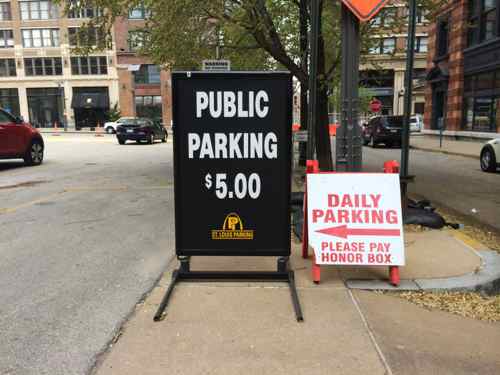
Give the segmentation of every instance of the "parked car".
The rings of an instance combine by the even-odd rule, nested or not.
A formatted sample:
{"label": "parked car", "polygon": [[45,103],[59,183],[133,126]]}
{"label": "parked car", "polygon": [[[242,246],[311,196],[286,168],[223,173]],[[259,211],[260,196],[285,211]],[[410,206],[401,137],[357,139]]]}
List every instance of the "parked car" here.
{"label": "parked car", "polygon": [[132,122],[136,119],[133,117],[122,117],[117,120],[113,122],[105,122],[104,127],[105,132],[111,134],[112,134],[116,133],[117,127],[121,124],[125,124],[128,122]]}
{"label": "parked car", "polygon": [[149,119],[143,118],[133,118],[135,119],[130,119],[118,125],[116,132],[118,143],[122,145],[126,143],[127,140],[132,140],[138,142],[145,141],[150,144],[154,143],[155,140],[160,140],[163,142],[167,141],[168,134],[165,128],[160,124],[156,124]]}
{"label": "parked car", "polygon": [[373,147],[381,143],[385,144],[388,147],[401,144],[401,134],[403,123],[403,116],[373,116],[363,128],[363,140],[365,145],[369,145]]}
{"label": "parked car", "polygon": [[495,172],[500,166],[500,139],[497,138],[489,141],[482,147],[480,155],[480,165],[482,170],[486,172]]}
{"label": "parked car", "polygon": [[39,131],[28,123],[24,122],[22,118],[16,117],[4,110],[0,108],[0,159],[24,159],[25,165],[38,165],[43,162],[44,150],[44,141]]}
{"label": "parked car", "polygon": [[423,119],[421,115],[417,114],[410,117],[410,132],[421,132],[423,128]]}

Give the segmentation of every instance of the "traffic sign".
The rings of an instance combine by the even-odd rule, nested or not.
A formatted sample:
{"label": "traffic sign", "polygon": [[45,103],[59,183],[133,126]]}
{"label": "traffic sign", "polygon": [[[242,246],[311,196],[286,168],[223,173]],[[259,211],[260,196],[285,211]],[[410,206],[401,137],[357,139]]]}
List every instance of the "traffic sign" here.
{"label": "traffic sign", "polygon": [[313,247],[317,264],[401,266],[405,264],[399,176],[395,174],[358,173],[324,174],[319,173],[307,175],[307,208],[309,245]]}
{"label": "traffic sign", "polygon": [[196,72],[174,72],[172,76],[174,136],[175,204],[176,226],[176,251],[178,256],[203,255],[255,255],[286,256],[290,254],[290,220],[289,209],[290,187],[292,101],[292,82],[290,73]]}
{"label": "traffic sign", "polygon": [[365,22],[376,16],[376,15],[386,4],[389,0],[341,0],[356,16],[359,20]]}
{"label": "traffic sign", "polygon": [[381,111],[382,107],[382,102],[379,100],[375,98],[370,103],[370,110],[375,113],[377,113]]}

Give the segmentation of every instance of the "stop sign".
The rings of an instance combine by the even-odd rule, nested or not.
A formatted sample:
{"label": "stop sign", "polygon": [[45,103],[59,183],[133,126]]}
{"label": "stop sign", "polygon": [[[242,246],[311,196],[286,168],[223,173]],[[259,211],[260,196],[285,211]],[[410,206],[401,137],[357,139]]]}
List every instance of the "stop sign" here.
{"label": "stop sign", "polygon": [[385,5],[389,0],[341,0],[356,16],[360,21],[367,21],[374,17]]}
{"label": "stop sign", "polygon": [[377,113],[381,111],[382,107],[382,103],[381,101],[377,99],[373,99],[370,103],[370,110],[373,112]]}

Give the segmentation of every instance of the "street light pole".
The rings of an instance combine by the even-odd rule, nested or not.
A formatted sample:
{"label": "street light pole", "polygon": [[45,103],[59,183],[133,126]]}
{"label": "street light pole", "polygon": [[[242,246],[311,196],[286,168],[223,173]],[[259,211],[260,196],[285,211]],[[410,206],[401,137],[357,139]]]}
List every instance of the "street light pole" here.
{"label": "street light pole", "polygon": [[407,185],[409,181],[408,171],[409,149],[409,137],[410,133],[409,129],[410,123],[410,118],[412,106],[412,83],[413,77],[414,55],[415,38],[416,28],[416,0],[409,0],[409,19],[408,26],[407,49],[406,63],[405,82],[404,111],[404,117],[402,133],[401,164],[400,176],[403,201],[403,208],[407,208]]}
{"label": "street light pole", "polygon": [[318,55],[319,22],[319,12],[320,0],[311,0],[311,27],[309,39],[310,51],[309,77],[308,84],[309,88],[308,119],[308,125],[307,152],[306,152],[308,160],[315,160],[315,134],[317,123],[317,77]]}

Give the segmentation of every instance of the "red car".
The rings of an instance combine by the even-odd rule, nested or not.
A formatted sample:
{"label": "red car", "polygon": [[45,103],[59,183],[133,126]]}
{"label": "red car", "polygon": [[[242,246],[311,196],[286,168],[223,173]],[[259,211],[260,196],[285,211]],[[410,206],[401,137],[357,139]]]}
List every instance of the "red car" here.
{"label": "red car", "polygon": [[44,154],[44,142],[40,133],[28,123],[25,122],[20,118],[15,117],[1,108],[0,110],[0,159],[15,159],[19,158],[24,160],[27,165],[38,165],[42,163]]}

